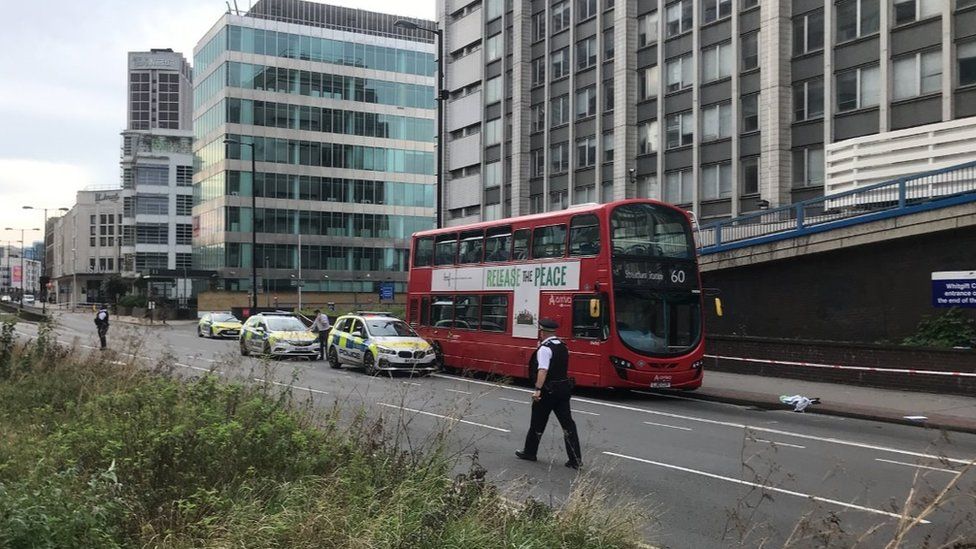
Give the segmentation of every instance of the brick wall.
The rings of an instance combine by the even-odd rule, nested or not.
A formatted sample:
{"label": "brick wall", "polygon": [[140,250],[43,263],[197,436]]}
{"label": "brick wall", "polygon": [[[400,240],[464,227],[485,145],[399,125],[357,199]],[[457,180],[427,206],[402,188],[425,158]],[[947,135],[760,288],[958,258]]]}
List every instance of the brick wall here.
{"label": "brick wall", "polygon": [[[951,350],[800,340],[709,335],[705,353],[716,356],[761,359],[886,369],[892,368],[976,373],[976,350]],[[724,359],[709,358],[706,362],[706,369],[729,372],[896,389],[976,396],[976,377],[941,376],[918,374],[855,371],[777,364],[764,364]]]}
{"label": "brick wall", "polygon": [[[898,342],[915,332],[921,318],[945,311],[931,307],[931,272],[936,271],[969,270],[976,266],[976,227],[968,227],[756,264],[702,273],[703,285],[721,290],[724,317],[716,317],[714,307],[706,306],[706,328],[709,333],[792,339],[869,342]],[[976,309],[967,309],[967,313],[976,319]]]}

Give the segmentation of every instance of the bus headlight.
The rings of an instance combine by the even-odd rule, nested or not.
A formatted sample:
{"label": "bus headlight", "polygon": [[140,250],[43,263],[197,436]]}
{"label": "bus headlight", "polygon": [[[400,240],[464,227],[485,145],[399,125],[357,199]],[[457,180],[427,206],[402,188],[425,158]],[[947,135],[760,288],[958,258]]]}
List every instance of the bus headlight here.
{"label": "bus headlight", "polygon": [[625,359],[613,356],[610,356],[610,360],[613,366],[619,368],[633,369],[633,364],[629,361]]}

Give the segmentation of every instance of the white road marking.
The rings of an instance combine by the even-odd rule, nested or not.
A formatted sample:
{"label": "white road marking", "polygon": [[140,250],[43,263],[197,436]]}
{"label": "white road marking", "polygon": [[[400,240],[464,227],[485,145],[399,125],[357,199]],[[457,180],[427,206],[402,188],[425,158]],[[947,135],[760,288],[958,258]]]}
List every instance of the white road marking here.
{"label": "white road marking", "polygon": [[577,410],[575,409],[571,412],[575,414],[577,413],[586,415],[599,416],[601,415],[598,413],[591,412],[582,410]]}
{"label": "white road marking", "polygon": [[676,426],[664,424],[645,421],[644,424],[648,425],[668,428],[686,431],[692,431],[693,429],[691,428]]}
{"label": "white road marking", "polygon": [[[841,501],[781,488],[761,484],[689,468],[611,452],[604,451],[603,454],[679,471],[698,475],[737,484],[754,487],[763,490],[790,495],[819,502],[886,516],[897,519],[903,518],[900,514]],[[930,525],[930,521],[922,519],[920,523]]]}
{"label": "white road marking", "polygon": [[417,386],[422,386],[422,384],[416,382],[404,381],[401,383],[405,384]]}
{"label": "white road marking", "polygon": [[[948,461],[953,463],[965,465],[976,461],[976,456],[972,459],[960,459],[934,455],[848,440],[811,435],[738,423],[722,421],[652,410],[626,405],[574,397],[575,402],[585,403],[600,406],[660,416],[740,429],[750,429],[756,431],[811,440],[872,450],[899,454],[922,458]],[[438,374],[431,374],[438,377],[488,386],[505,388],[510,390],[528,393],[533,391],[526,389],[469,379]]]}
{"label": "white road marking", "polygon": [[380,402],[379,405],[381,406],[398,409],[414,413],[431,416],[452,421],[485,428],[497,431],[508,433],[511,431],[510,430],[474,422],[453,417],[415,409]]}
{"label": "white road marking", "polygon": [[526,401],[519,400],[506,398],[504,397],[499,397],[499,400],[515,403],[520,404],[530,404],[530,402]]}
{"label": "white road marking", "polygon": [[447,388],[445,391],[462,394],[469,395],[473,394],[470,392],[459,390],[451,389]]}
{"label": "white road marking", "polygon": [[793,444],[776,441],[769,440],[765,439],[757,438],[755,440],[759,442],[767,443],[779,446],[783,446],[795,448],[800,449],[805,449],[806,447],[801,445],[797,445]]}
{"label": "white road marking", "polygon": [[210,369],[196,366],[189,365],[178,362],[174,364],[179,367],[187,368],[200,371],[209,372],[210,372]]}
{"label": "white road marking", "polygon": [[330,394],[326,392],[308,387],[297,386],[285,383],[275,381],[271,381],[261,378],[255,378],[257,377],[251,379],[260,383],[270,383],[277,386],[289,387],[300,390],[307,391],[317,394],[321,394],[325,395]]}
{"label": "white road marking", "polygon": [[910,467],[930,470],[944,472],[952,474],[957,474],[960,472],[954,470],[909,463],[890,460],[880,458],[876,458],[875,461],[906,466]]}

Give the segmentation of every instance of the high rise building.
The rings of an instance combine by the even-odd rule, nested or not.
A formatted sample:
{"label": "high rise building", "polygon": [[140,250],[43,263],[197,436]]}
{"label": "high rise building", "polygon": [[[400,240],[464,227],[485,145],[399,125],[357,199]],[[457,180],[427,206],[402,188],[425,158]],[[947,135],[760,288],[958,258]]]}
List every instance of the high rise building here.
{"label": "high rise building", "polygon": [[661,199],[693,209],[703,221],[824,195],[825,189],[841,189],[973,159],[976,116],[976,1],[870,0],[677,0],[438,0],[438,18],[444,31],[447,65],[445,204],[447,225],[564,208],[573,204],[636,197]]}
{"label": "high rise building", "polygon": [[121,170],[122,182],[122,208],[121,262],[115,265],[124,277],[130,279],[142,278],[148,280],[149,294],[154,298],[183,299],[188,297],[191,265],[192,211],[192,100],[191,69],[183,55],[170,49],[154,49],[148,52],[129,52],[128,57],[128,126],[122,133]]}
{"label": "high rise building", "polygon": [[[215,271],[223,289],[251,291],[252,257],[259,272],[258,291],[291,292],[301,283],[306,291],[343,292],[373,292],[377,282],[391,281],[402,292],[406,274],[411,233],[434,227],[435,56],[432,34],[395,25],[400,17],[298,0],[259,0],[246,14],[228,13],[221,17],[194,49],[194,124],[196,157],[194,223],[194,266]],[[433,21],[408,19],[414,25],[433,29]],[[252,190],[256,193],[256,211],[251,212]],[[252,229],[256,232],[257,248],[252,250]],[[256,181],[252,181],[252,157],[256,165]]]}
{"label": "high rise building", "polygon": [[122,191],[118,188],[102,190],[83,190],[78,192],[74,206],[63,215],[51,220],[49,257],[46,266],[49,271],[53,287],[48,297],[59,303],[91,303],[102,301],[102,284],[108,277],[119,274],[119,268],[122,225]]}

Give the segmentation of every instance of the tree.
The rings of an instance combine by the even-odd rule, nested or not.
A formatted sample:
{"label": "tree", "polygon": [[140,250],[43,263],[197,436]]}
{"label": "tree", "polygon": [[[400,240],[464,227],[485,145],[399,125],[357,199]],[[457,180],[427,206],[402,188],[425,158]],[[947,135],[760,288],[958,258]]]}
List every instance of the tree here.
{"label": "tree", "polygon": [[112,303],[117,303],[119,296],[120,296],[128,292],[129,286],[119,275],[112,275],[102,281],[101,288],[101,292],[105,297],[106,300]]}

